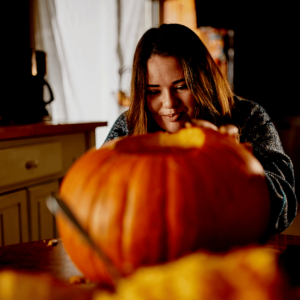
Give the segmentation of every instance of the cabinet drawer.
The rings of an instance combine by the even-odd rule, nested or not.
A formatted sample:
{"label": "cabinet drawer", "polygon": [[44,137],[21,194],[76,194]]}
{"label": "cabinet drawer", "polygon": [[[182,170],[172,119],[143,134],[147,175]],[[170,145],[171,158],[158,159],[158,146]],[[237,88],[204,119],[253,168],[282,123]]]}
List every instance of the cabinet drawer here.
{"label": "cabinet drawer", "polygon": [[58,142],[50,142],[52,143],[36,144],[27,146],[10,148],[0,150],[0,187],[10,185],[29,180],[57,173],[62,171],[62,153],[61,144]]}

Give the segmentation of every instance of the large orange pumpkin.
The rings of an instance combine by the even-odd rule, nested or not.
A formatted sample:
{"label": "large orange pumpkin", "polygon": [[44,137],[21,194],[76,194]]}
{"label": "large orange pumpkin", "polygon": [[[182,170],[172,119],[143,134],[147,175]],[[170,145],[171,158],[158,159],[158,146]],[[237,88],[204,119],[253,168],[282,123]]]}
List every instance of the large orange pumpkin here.
{"label": "large orange pumpkin", "polygon": [[[234,246],[256,243],[265,231],[268,225],[270,210],[270,201],[263,168],[245,145],[237,143],[228,136],[212,130],[195,128],[185,128],[174,134],[162,133],[128,137],[118,140],[103,148],[91,150],[82,156],[71,168],[62,182],[60,194],[84,228],[108,255],[122,273],[146,265],[151,265],[172,260],[199,249],[206,249],[214,251],[226,250]],[[105,266],[76,230],[63,216],[59,215],[57,219],[60,235],[67,251],[74,262],[86,276],[95,281],[111,282]]]}

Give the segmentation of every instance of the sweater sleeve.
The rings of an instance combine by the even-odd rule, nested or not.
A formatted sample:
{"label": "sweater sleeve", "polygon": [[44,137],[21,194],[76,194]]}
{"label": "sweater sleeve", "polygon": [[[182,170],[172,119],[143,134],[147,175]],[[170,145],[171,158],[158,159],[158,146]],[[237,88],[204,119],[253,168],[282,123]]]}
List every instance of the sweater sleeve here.
{"label": "sweater sleeve", "polygon": [[[279,233],[288,228],[295,218],[297,211],[297,201],[295,193],[295,183],[293,165],[291,159],[285,154],[277,131],[272,121],[264,109],[259,105],[251,101],[247,101],[241,100],[239,105],[240,121],[242,117],[244,121],[240,127],[241,131],[241,142],[247,142],[251,144],[253,148],[253,154],[260,162],[265,170],[266,178],[269,190],[271,202],[271,216],[269,234]],[[250,112],[244,115],[246,111]]]}
{"label": "sweater sleeve", "polygon": [[104,142],[105,143],[109,141],[118,137],[125,136],[129,134],[126,119],[126,111],[119,116],[113,125],[106,138]]}

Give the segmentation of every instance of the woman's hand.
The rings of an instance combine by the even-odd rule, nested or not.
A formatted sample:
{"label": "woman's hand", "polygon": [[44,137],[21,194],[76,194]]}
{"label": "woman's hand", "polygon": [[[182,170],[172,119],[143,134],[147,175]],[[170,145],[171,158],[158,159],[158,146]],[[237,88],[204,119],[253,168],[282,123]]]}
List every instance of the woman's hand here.
{"label": "woman's hand", "polygon": [[220,126],[219,131],[220,133],[225,134],[226,134],[231,137],[238,143],[240,142],[240,138],[238,126],[237,128],[235,125],[229,124],[228,125],[224,125]]}
{"label": "woman's hand", "polygon": [[227,135],[232,138],[238,143],[240,142],[239,133],[239,132],[238,128],[234,125],[223,125],[218,128],[217,126],[210,122],[205,120],[194,119],[189,122],[187,122],[185,123],[185,127],[196,127],[214,129],[212,130],[218,131],[223,134]]}

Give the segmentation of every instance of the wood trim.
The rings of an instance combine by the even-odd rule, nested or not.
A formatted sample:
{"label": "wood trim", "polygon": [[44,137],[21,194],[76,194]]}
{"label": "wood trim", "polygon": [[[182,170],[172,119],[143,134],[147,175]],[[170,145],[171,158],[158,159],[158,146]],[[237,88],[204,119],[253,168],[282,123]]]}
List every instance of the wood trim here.
{"label": "wood trim", "polygon": [[46,122],[39,123],[22,125],[18,125],[0,126],[0,141],[4,140],[34,137],[51,135],[66,134],[75,133],[79,132],[92,131],[96,129],[94,128],[100,127],[107,126],[107,122],[99,122],[77,123],[68,123],[60,122],[62,123]]}

